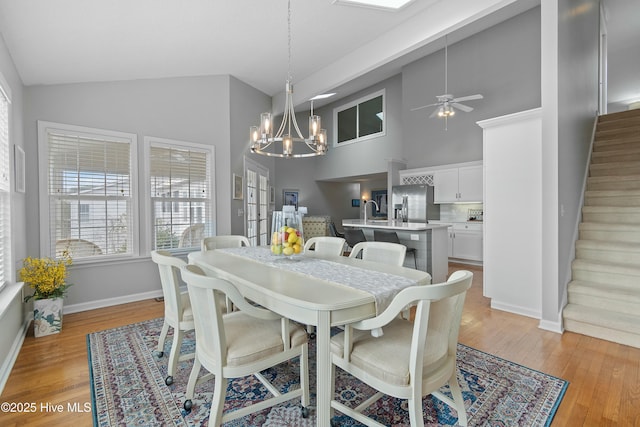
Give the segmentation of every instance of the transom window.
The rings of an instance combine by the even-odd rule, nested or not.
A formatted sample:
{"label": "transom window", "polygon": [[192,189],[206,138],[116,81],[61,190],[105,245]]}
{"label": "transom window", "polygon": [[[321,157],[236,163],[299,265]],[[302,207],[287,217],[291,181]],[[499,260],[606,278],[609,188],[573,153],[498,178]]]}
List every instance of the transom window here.
{"label": "transom window", "polygon": [[164,250],[199,248],[202,238],[209,235],[215,235],[214,225],[214,214],[212,168],[214,156],[213,147],[193,143],[150,137],[145,137],[145,147],[147,152],[151,220],[151,249],[166,249]]}
{"label": "transom window", "polygon": [[383,90],[334,109],[334,129],[335,141],[334,146],[338,146],[356,142],[381,136],[385,134],[384,99],[385,91]]}
{"label": "transom window", "polygon": [[108,256],[132,256],[137,254],[137,242],[135,226],[137,222],[136,183],[136,148],[137,136],[133,134],[39,121],[39,144],[41,205],[41,248],[45,255],[60,258],[65,251],[70,253],[74,262]]}

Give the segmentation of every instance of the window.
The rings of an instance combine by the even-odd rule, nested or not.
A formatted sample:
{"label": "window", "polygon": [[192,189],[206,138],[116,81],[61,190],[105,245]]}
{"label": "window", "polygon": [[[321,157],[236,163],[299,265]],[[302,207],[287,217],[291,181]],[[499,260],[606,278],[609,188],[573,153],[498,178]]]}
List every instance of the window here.
{"label": "window", "polygon": [[79,210],[80,218],[83,219],[88,220],[90,216],[90,206],[88,203],[84,203],[79,205]]}
{"label": "window", "polygon": [[11,218],[10,157],[9,128],[9,97],[4,90],[3,79],[0,79],[0,290],[4,287],[5,283],[11,279]]}
{"label": "window", "polygon": [[112,256],[132,256],[137,254],[137,236],[136,170],[137,136],[132,134],[38,121],[39,133],[41,232],[41,246],[43,254],[59,258],[65,250],[70,252],[74,262]]}
{"label": "window", "polygon": [[150,200],[151,226],[151,250],[162,249],[168,250],[177,249],[199,248],[202,237],[215,234],[214,226],[213,178],[214,149],[210,146],[151,137],[146,137],[145,142]]}
{"label": "window", "polygon": [[360,141],[384,135],[385,133],[384,110],[384,89],[366,97],[334,109],[334,133],[336,136],[334,146],[338,146]]}

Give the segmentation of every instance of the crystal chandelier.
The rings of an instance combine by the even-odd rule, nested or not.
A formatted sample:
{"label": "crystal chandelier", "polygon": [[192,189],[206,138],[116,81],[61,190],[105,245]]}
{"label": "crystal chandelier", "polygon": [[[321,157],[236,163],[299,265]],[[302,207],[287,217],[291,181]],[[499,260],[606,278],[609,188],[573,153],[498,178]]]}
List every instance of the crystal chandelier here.
{"label": "crystal chandelier", "polygon": [[271,113],[262,113],[260,117],[260,126],[250,126],[250,150],[255,153],[267,156],[286,158],[297,158],[324,155],[327,151],[327,141],[326,130],[321,128],[321,117],[313,114],[313,99],[311,103],[311,109],[309,119],[309,137],[304,139],[297,123],[292,96],[293,90],[291,71],[291,4],[288,0],[288,76],[286,82],[285,106],[281,125],[275,135],[273,135],[273,121]]}

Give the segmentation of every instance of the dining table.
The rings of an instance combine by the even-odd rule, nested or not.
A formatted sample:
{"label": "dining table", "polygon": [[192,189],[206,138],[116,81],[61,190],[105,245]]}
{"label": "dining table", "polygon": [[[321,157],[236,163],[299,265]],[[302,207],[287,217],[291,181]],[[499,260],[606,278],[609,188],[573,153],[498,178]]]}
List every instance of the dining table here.
{"label": "dining table", "polygon": [[316,326],[316,414],[318,426],[329,426],[332,413],[330,404],[333,392],[332,388],[330,339],[332,327],[346,324],[373,317],[381,313],[399,291],[408,286],[431,284],[431,275],[423,271],[343,256],[317,256],[311,251],[292,257],[276,256],[271,254],[269,246],[230,248],[193,252],[188,255],[189,262],[200,267],[208,274],[228,280],[236,286],[244,297],[284,317],[305,325]]}

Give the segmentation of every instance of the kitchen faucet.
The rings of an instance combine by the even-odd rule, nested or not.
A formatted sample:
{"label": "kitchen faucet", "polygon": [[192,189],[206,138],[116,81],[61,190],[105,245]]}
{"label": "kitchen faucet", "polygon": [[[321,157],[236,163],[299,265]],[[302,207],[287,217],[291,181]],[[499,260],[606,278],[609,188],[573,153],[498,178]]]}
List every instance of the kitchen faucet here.
{"label": "kitchen faucet", "polygon": [[364,205],[364,218],[365,224],[367,221],[367,203],[373,203],[376,207],[376,211],[379,211],[380,209],[378,204],[372,199],[370,200],[365,200]]}

